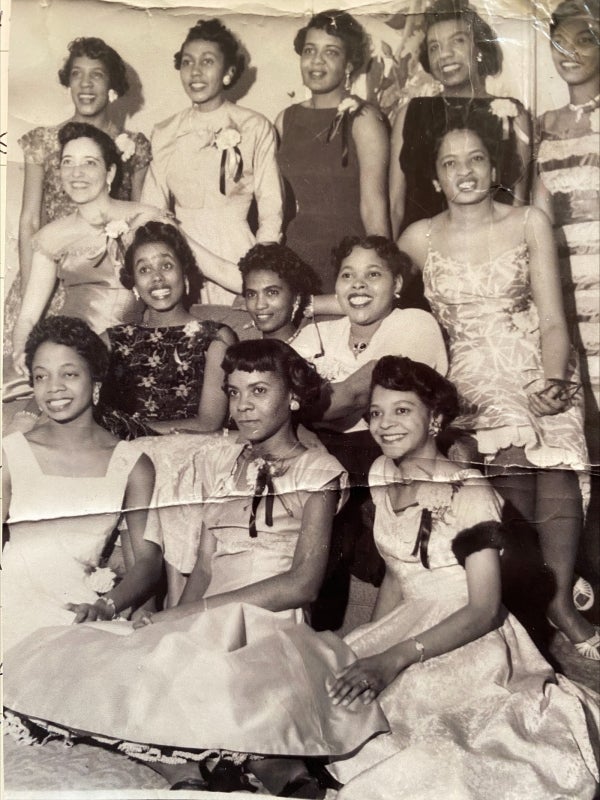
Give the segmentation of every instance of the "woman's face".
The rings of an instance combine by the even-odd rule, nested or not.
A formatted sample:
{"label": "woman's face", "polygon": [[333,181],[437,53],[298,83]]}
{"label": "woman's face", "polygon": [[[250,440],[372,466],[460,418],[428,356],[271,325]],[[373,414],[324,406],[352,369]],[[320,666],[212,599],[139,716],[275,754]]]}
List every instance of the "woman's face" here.
{"label": "woman's face", "polygon": [[158,311],[168,311],[181,303],[185,293],[185,282],[182,267],[172,248],[168,244],[161,242],[143,244],[136,248],[133,264],[134,285],[146,306]]}
{"label": "woman's face", "polygon": [[92,139],[84,137],[68,141],[63,148],[60,165],[61,182],[65,191],[76,204],[83,204],[89,202],[109,191],[109,183],[113,180],[116,169],[114,165],[107,169],[102,152],[98,144]]}
{"label": "woman's face", "polygon": [[390,390],[376,385],[373,390],[368,413],[370,433],[385,455],[395,460],[403,459],[408,456],[417,458],[424,454],[425,449],[430,447],[429,427],[432,417],[432,413],[415,392]]}
{"label": "woman's face", "polygon": [[227,391],[229,399],[229,411],[243,438],[252,443],[264,442],[279,432],[285,425],[290,423],[290,403],[292,399],[291,393],[279,375],[273,372],[246,372],[239,370],[234,370],[227,380]]}
{"label": "woman's face", "polygon": [[35,353],[32,364],[32,377],[34,396],[40,410],[53,420],[60,423],[66,423],[81,416],[92,404],[93,381],[87,361],[73,349],[67,346],[48,341],[40,345]]}
{"label": "woman's face", "polygon": [[101,60],[81,56],[74,59],[69,75],[69,85],[72,99],[76,109],[77,116],[84,118],[96,116],[105,109],[109,101],[108,95],[110,87],[110,76],[107,68]]}
{"label": "woman's face", "polygon": [[492,167],[488,151],[479,136],[473,131],[467,129],[451,130],[444,138],[439,149],[436,161],[437,184],[449,202],[464,205],[476,203],[488,196],[492,184],[495,179],[495,171]]}
{"label": "woman's face", "polygon": [[427,46],[431,75],[445,87],[455,88],[471,84],[473,80],[478,81],[478,74],[475,47],[470,27],[464,20],[446,20],[433,24],[427,32]]}
{"label": "woman's face", "polygon": [[304,85],[314,94],[326,94],[335,90],[344,84],[346,73],[346,69],[350,67],[346,54],[346,50],[343,40],[338,37],[330,35],[322,29],[310,28],[307,32],[304,46],[301,54],[300,63],[302,77]]}
{"label": "woman's face", "polygon": [[597,86],[600,69],[600,28],[597,22],[585,19],[573,18],[561,22],[552,35],[551,46],[552,57],[556,69],[561,78],[568,84],[576,86],[590,82],[594,85],[594,94],[598,91]]}
{"label": "woman's face", "polygon": [[373,250],[356,246],[341,263],[335,287],[336,295],[344,314],[348,316],[351,322],[358,325],[370,325],[385,318],[392,310],[394,302],[394,293],[400,291],[402,283],[401,279],[394,276],[386,262]]}
{"label": "woman's face", "polygon": [[219,45],[215,42],[200,40],[193,40],[184,45],[182,53],[180,71],[180,79],[184,89],[191,101],[203,110],[208,111],[214,110],[222,104],[223,100],[222,94],[224,88],[223,79],[227,74],[231,77],[233,73],[233,68],[226,68],[224,55]]}
{"label": "woman's face", "polygon": [[292,318],[295,312],[294,306],[295,302],[300,302],[298,296],[293,294],[287,283],[276,273],[276,272],[267,269],[250,272],[245,279],[245,288],[244,295],[247,309],[256,328],[263,333],[273,333],[290,324]]}

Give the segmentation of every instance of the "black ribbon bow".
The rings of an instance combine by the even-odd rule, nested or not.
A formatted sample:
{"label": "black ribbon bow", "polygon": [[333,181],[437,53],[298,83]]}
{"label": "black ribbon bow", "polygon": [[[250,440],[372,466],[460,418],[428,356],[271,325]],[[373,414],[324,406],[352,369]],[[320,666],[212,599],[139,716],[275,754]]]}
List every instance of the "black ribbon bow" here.
{"label": "black ribbon bow", "polygon": [[426,569],[429,569],[428,546],[431,534],[432,520],[432,513],[430,509],[425,508],[422,510],[420,523],[414,547],[411,555],[415,556],[419,554],[421,562]]}
{"label": "black ribbon bow", "polygon": [[[225,171],[228,154],[228,149],[224,149],[222,152],[220,167],[219,188],[222,195],[226,195],[226,178]],[[234,152],[238,157],[236,169],[233,178],[234,183],[238,183],[241,178],[243,170],[243,160],[241,152],[237,145],[232,148]]]}
{"label": "black ribbon bow", "polygon": [[249,524],[249,534],[251,538],[257,538],[256,519],[256,515],[262,498],[266,490],[265,522],[268,527],[273,527],[273,515],[274,497],[275,491],[273,483],[270,464],[266,462],[259,466],[254,491],[254,495],[252,500]]}

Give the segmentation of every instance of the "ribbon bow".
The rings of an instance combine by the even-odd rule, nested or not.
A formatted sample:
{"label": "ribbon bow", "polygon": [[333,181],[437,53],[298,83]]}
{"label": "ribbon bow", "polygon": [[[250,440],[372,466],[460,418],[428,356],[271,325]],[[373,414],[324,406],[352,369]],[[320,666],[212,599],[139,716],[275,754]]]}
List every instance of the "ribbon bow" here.
{"label": "ribbon bow", "polygon": [[256,519],[256,515],[262,498],[266,491],[265,522],[268,527],[273,527],[273,515],[274,497],[275,491],[272,478],[271,465],[266,461],[259,466],[252,500],[249,524],[249,534],[251,538],[257,538]]}
{"label": "ribbon bow", "polygon": [[414,547],[411,555],[415,556],[419,555],[421,562],[426,569],[429,569],[428,546],[431,534],[432,520],[432,513],[430,509],[426,508],[422,510],[420,523]]}

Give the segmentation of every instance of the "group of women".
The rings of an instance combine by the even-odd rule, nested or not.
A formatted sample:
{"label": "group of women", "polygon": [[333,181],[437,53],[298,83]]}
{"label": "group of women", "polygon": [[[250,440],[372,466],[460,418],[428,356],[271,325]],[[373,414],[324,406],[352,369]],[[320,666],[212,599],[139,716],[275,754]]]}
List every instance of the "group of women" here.
{"label": "group of women", "polygon": [[[588,487],[584,405],[590,446],[597,420],[594,343],[587,326],[598,312],[590,267],[592,221],[598,218],[596,129],[600,67],[598,3],[564,0],[550,22],[553,59],[570,92],[571,104],[541,119],[532,206],[528,206],[532,133],[528,114],[518,100],[488,96],[484,78],[501,71],[502,53],[492,28],[463,0],[437,0],[426,15],[421,64],[442,85],[440,96],[412,100],[389,129],[378,109],[349,93],[353,79],[369,61],[368,36],[352,15],[336,10],[316,14],[293,41],[310,99],[284,110],[275,125],[225,98],[245,67],[240,43],[219,20],[198,21],[174,58],[192,107],[157,125],[151,139],[115,129],[108,112],[111,95],[127,91],[123,60],[99,38],[73,41],[59,79],[70,88],[76,112],[67,124],[25,135],[25,188],[20,230],[21,277],[7,299],[14,369],[32,383],[33,407],[14,415],[14,431],[4,438],[3,498],[10,528],[4,564],[6,730],[29,745],[55,738],[93,743],[145,762],[177,789],[265,791],[288,797],[393,798],[520,796],[593,798],[599,780],[597,697],[552,671],[517,619],[502,606],[501,553],[533,525],[553,584],[544,612],[584,659],[600,660],[600,634],[573,603],[573,576]],[[338,599],[349,571],[380,585],[372,620],[341,640],[320,617],[320,598]],[[240,306],[235,332],[214,311],[217,304]],[[557,255],[552,223],[568,242]]]}

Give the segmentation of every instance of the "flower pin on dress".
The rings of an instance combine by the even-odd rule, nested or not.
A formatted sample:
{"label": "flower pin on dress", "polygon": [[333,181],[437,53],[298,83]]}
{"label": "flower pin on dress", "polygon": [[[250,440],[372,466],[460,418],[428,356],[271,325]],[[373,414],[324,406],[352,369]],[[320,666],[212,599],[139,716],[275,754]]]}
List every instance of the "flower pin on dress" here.
{"label": "flower pin on dress", "polygon": [[120,269],[124,262],[126,249],[122,239],[122,237],[130,231],[129,226],[125,220],[110,220],[105,224],[104,229],[107,239],[107,245],[109,254],[113,259],[116,268]]}
{"label": "flower pin on dress", "polygon": [[123,132],[115,138],[115,143],[121,154],[121,160],[126,163],[135,153],[136,146],[134,141],[127,133]]}
{"label": "flower pin on dress", "polygon": [[342,166],[347,168],[349,156],[349,144],[350,122],[353,117],[360,114],[365,105],[364,101],[353,95],[345,97],[338,105],[335,116],[327,133],[326,142],[328,144],[333,140],[339,131],[341,132],[342,152]]}
{"label": "flower pin on dress", "polygon": [[226,168],[229,172],[229,175],[235,184],[240,181],[243,171],[243,160],[239,145],[241,142],[241,135],[238,129],[231,126],[219,129],[214,136],[213,146],[221,152],[221,159],[219,185],[220,193],[226,195]]}
{"label": "flower pin on dress", "polygon": [[505,98],[495,98],[490,104],[489,108],[491,113],[498,117],[502,123],[502,136],[503,140],[507,140],[510,132],[510,120],[514,120],[519,114],[518,106],[512,100]]}

